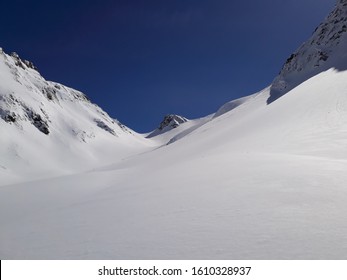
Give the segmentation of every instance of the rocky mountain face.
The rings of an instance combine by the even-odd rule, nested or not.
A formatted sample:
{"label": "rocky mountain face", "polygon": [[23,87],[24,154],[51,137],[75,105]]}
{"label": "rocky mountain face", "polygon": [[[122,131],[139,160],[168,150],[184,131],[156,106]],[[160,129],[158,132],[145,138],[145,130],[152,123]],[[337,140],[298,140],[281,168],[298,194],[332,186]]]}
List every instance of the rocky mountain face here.
{"label": "rocky mountain face", "polygon": [[160,124],[158,128],[159,130],[163,130],[166,128],[175,128],[179,126],[179,125],[188,121],[187,119],[181,116],[170,114],[168,115],[166,115],[163,120]]}
{"label": "rocky mountain face", "polygon": [[[23,60],[14,52],[7,56],[1,49],[0,53],[2,66],[0,92],[0,118],[7,123],[16,126],[20,129],[23,129],[23,124],[27,122],[34,126],[41,133],[48,135],[55,126],[58,121],[53,111],[59,111],[59,118],[69,118],[69,115],[64,114],[64,103],[75,103],[77,108],[83,111],[86,109],[94,111],[94,116],[89,116],[90,125],[95,128],[99,128],[107,132],[113,136],[123,133],[131,133],[128,129],[118,121],[111,118],[96,105],[91,103],[83,93],[53,82],[46,81],[40,74],[32,63],[27,60]],[[78,128],[69,127],[76,133],[76,136],[89,135],[88,131],[78,131]],[[84,140],[80,136],[80,140]]]}
{"label": "rocky mountain face", "polygon": [[347,0],[338,0],[335,8],[321,24],[316,29],[313,33],[310,39],[303,44],[288,58],[278,76],[276,77],[271,86],[270,97],[267,102],[270,103],[308,79],[322,72],[332,68],[342,71],[347,69]]}
{"label": "rocky mountain face", "polygon": [[169,114],[167,115],[166,115],[156,130],[155,130],[146,137],[149,138],[150,138],[166,132],[176,128],[181,124],[182,124],[188,121],[186,118],[178,115],[173,114]]}

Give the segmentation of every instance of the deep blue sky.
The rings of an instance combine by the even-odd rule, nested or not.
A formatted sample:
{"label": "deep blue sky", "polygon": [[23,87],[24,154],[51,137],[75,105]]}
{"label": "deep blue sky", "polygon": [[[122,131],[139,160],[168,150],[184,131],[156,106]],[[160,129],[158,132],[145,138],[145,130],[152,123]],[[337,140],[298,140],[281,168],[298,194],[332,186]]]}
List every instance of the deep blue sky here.
{"label": "deep blue sky", "polygon": [[333,8],[336,0],[252,0],[244,1],[222,0],[88,0],[24,1],[1,1],[0,34],[0,45],[6,52],[17,51],[22,58],[32,60],[46,79],[59,82],[82,91],[111,115],[130,127],[140,132],[150,131],[158,125],[164,115],[170,113],[180,114],[188,118],[202,117],[215,111],[224,103],[233,99],[256,92],[269,84],[281,68],[286,58],[304,41],[310,36],[314,29]]}

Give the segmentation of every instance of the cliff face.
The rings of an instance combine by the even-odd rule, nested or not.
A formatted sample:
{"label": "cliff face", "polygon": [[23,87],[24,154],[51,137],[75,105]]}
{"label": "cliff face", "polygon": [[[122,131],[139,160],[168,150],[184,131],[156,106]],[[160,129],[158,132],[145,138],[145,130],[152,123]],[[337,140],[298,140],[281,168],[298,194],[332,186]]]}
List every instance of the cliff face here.
{"label": "cliff face", "polygon": [[300,48],[292,54],[288,58],[279,74],[272,83],[270,97],[267,102],[270,103],[308,79],[322,72],[332,68],[342,71],[347,69],[347,0],[339,0],[335,8],[321,24],[316,29],[309,40],[302,44]]}

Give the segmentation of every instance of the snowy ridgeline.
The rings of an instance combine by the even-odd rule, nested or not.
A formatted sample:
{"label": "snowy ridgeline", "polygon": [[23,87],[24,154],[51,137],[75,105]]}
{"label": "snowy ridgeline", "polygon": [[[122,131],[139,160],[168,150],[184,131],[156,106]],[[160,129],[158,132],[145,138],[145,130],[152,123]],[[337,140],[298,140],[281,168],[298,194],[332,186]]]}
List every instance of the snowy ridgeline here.
{"label": "snowy ridgeline", "polygon": [[[15,52],[8,56],[1,48],[0,53],[0,125],[1,129],[0,148],[0,163],[3,183],[19,180],[25,180],[88,169],[100,162],[112,162],[114,158],[117,158],[149,148],[141,136],[111,117],[99,107],[91,102],[83,93],[55,82],[46,81],[40,74],[34,64],[20,58]],[[108,150],[112,147],[112,153]]]}
{"label": "snowy ridgeline", "polygon": [[117,135],[116,131],[119,132],[130,132],[126,127],[122,125],[117,121],[112,119],[96,105],[91,103],[86,96],[82,93],[57,83],[46,81],[39,73],[33,63],[26,60],[22,60],[15,52],[10,55],[5,54],[0,48],[1,62],[1,91],[0,116],[5,122],[15,124],[22,129],[22,123],[26,121],[35,126],[38,130],[46,135],[50,133],[49,124],[56,121],[49,119],[54,117],[52,111],[57,111],[63,115],[59,118],[66,118],[65,123],[69,122],[68,118],[70,117],[62,108],[72,102],[75,108],[80,110],[76,115],[83,119],[83,111],[88,111],[91,122],[113,135]]}
{"label": "snowy ridgeline", "polygon": [[98,106],[94,104],[81,92],[70,88],[58,83],[47,81],[42,77],[33,63],[22,59],[15,52],[8,55],[1,48],[0,55],[0,122],[2,133],[0,140],[0,172],[3,184],[49,177],[72,173],[93,168],[97,166],[113,162],[132,155],[148,151],[156,147],[176,141],[189,133],[207,121],[209,117],[191,121],[183,117],[172,115],[166,116],[158,128],[146,138],[123,125],[118,121],[112,118]]}
{"label": "snowy ridgeline", "polygon": [[309,40],[308,40],[296,51],[288,58],[279,75],[274,81],[271,88],[271,94],[268,102],[270,103],[306,80],[323,71],[334,68],[340,71],[347,70],[347,0],[338,0],[336,7],[320,25],[316,29]]}
{"label": "snowy ridgeline", "polygon": [[[90,102],[84,94],[78,91],[57,83],[47,81],[39,74],[38,70],[32,62],[22,59],[15,53],[8,55],[0,49],[0,124],[5,136],[0,139],[0,164],[2,171],[8,178],[2,182],[7,183],[28,179],[29,173],[35,174],[31,178],[45,177],[92,168],[97,165],[111,162],[167,144],[171,144],[189,135],[213,119],[218,118],[231,111],[235,113],[247,104],[253,104],[253,100],[261,98],[268,89],[255,94],[226,103],[213,115],[198,119],[192,120],[176,115],[167,115],[155,130],[145,135],[140,135],[110,117],[98,106]],[[345,51],[347,47],[347,0],[340,0],[335,8],[313,33],[311,38],[289,57],[279,75],[275,79],[269,89],[269,95],[264,104],[270,103],[310,78],[332,68],[343,72],[347,66],[347,55]],[[224,129],[230,129],[227,124]]]}
{"label": "snowy ridgeline", "polygon": [[347,221],[344,214],[347,210],[347,79],[345,46],[347,40],[345,31],[347,0],[339,0],[336,8],[317,29],[310,40],[289,58],[280,74],[269,87],[257,93],[225,104],[215,114],[193,121],[176,115],[168,115],[152,134],[139,135],[110,118],[98,107],[87,100],[83,94],[55,83],[44,81],[33,65],[15,56],[0,55],[0,106],[1,110],[0,167],[0,259],[347,259]]}

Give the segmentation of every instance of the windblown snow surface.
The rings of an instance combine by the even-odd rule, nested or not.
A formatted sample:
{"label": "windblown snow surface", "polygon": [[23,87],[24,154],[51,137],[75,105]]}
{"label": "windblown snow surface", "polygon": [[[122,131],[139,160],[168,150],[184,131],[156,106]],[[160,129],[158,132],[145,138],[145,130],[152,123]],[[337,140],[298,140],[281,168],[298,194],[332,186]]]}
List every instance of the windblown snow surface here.
{"label": "windblown snow surface", "polygon": [[[222,107],[215,116],[187,122],[170,131],[170,137],[164,134],[138,140],[132,151],[129,147],[121,156],[117,154],[125,142],[107,140],[102,147],[112,155],[116,150],[112,163],[97,159],[86,169],[39,180],[34,176],[25,181],[10,183],[9,177],[0,187],[0,259],[347,259],[347,71],[332,67],[316,73],[270,103],[271,87],[243,99]],[[340,0],[338,6],[346,10],[346,0]],[[0,166],[1,176],[7,172],[8,166]],[[12,125],[0,120],[1,128]],[[50,135],[38,134],[44,137],[52,137],[53,131]],[[64,151],[66,146],[57,146]],[[286,79],[282,72],[281,79]]]}
{"label": "windblown snow surface", "polygon": [[0,191],[0,249],[1,259],[217,259],[339,259],[347,257],[347,187],[347,73],[329,70],[307,81],[270,105],[266,105],[269,89],[264,90],[241,106],[207,123],[178,141],[150,152],[134,156],[115,163],[78,174],[39,181],[1,186]]}

